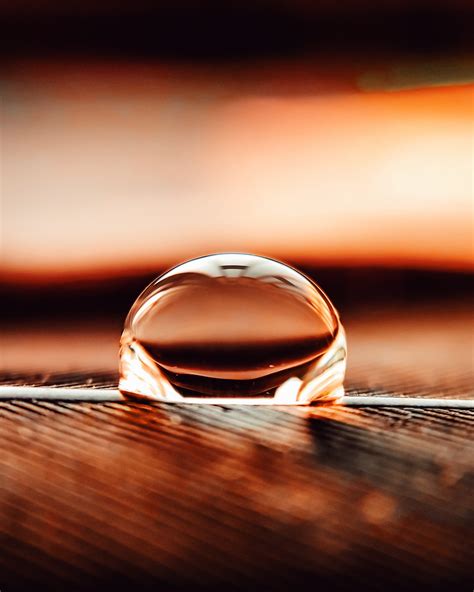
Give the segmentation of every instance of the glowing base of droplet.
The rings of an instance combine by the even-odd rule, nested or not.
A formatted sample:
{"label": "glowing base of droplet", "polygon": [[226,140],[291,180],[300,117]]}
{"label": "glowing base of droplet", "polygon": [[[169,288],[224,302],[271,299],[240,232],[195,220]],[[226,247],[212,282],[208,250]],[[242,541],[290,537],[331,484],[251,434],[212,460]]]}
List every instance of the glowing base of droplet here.
{"label": "glowing base of droplet", "polygon": [[240,397],[184,396],[177,391],[160,369],[159,365],[151,358],[141,345],[125,331],[121,341],[119,390],[126,396],[142,400],[186,404],[243,405],[280,405],[284,406],[307,405],[314,403],[334,403],[340,401],[344,395],[343,381],[346,367],[346,343],[344,330],[341,325],[332,346],[310,367],[302,379],[296,376],[289,378],[276,389],[272,397],[262,397],[256,396]]}
{"label": "glowing base of droplet", "polygon": [[[307,403],[297,401],[291,402],[275,401],[274,398],[238,398],[234,397],[230,398],[216,398],[184,397],[178,401],[166,399],[162,399],[157,397],[152,398],[127,392],[121,389],[122,394],[129,397],[150,402],[150,400],[167,403],[173,402],[174,403],[200,405],[219,405],[223,406],[232,405],[274,406],[307,406]],[[313,401],[313,403],[337,403],[341,402],[344,395],[344,390],[342,387],[327,397]]]}

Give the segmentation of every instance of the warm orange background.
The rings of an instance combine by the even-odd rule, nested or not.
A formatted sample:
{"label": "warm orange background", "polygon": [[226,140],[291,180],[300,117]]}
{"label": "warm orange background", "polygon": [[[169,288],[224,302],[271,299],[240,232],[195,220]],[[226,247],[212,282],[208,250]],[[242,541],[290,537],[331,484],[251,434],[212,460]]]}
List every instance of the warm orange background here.
{"label": "warm orange background", "polygon": [[374,264],[465,269],[472,268],[472,86],[464,84],[394,90],[366,90],[371,73],[312,64],[268,63],[234,67],[190,67],[174,64],[57,63],[31,62],[12,64],[4,73],[2,180],[2,265],[7,277],[109,273],[161,266],[206,252],[230,250],[248,251],[320,264]]}

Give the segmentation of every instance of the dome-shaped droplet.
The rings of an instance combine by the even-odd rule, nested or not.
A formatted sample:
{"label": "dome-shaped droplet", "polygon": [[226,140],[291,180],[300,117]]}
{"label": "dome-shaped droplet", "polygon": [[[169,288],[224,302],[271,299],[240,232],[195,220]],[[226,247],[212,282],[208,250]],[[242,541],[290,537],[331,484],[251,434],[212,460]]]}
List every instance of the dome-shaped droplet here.
{"label": "dome-shaped droplet", "polygon": [[278,261],[250,254],[226,253],[211,255],[188,261],[170,270],[151,283],[139,297],[128,315],[121,341],[119,389],[125,394],[166,401],[202,403],[307,404],[318,399],[333,399],[342,396],[346,354],[345,336],[336,311],[324,293],[309,279],[294,269]]}

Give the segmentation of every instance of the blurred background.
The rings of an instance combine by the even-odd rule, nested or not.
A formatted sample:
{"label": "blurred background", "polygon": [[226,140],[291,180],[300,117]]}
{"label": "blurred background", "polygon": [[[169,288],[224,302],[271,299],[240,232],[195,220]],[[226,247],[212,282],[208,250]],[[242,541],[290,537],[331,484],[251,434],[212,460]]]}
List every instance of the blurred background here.
{"label": "blurred background", "polygon": [[[287,0],[225,3],[180,1],[70,2],[24,0],[0,3],[3,55],[1,72],[2,145],[1,228],[2,364],[5,371],[115,368],[118,337],[124,317],[140,290],[165,268],[191,257],[217,251],[254,252],[288,261],[312,275],[335,302],[353,333],[351,352],[353,368],[370,365],[371,347],[378,343],[384,361],[379,383],[405,361],[411,368],[438,369],[438,381],[446,380],[446,363],[472,370],[469,299],[472,294],[472,125],[473,107],[472,4],[467,1],[388,0],[381,3],[359,0],[311,2]],[[350,376],[360,386],[355,369]]]}
{"label": "blurred background", "polygon": [[[0,384],[116,388],[118,344],[125,316],[141,289],[168,267],[192,257],[218,251],[249,251],[287,261],[313,277],[337,306],[347,332],[349,357],[345,389],[350,394],[474,399],[472,287],[473,257],[473,2],[466,0],[131,0],[0,0],[1,191],[0,196]],[[333,406],[295,409],[56,401],[10,400],[0,403],[0,590],[191,590],[195,592],[256,590],[468,590],[472,588],[473,428],[471,409]]]}

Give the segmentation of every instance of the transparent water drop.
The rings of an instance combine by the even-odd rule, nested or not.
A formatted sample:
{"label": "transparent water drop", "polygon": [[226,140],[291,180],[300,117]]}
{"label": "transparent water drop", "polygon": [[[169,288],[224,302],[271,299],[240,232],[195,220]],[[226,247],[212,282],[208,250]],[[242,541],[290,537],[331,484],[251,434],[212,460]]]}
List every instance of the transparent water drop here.
{"label": "transparent water drop", "polygon": [[250,254],[222,253],[190,260],[168,271],[151,283],[138,298],[128,314],[121,340],[119,387],[123,394],[154,400],[197,403],[308,404],[316,400],[332,400],[342,396],[346,361],[346,347],[345,334],[337,313],[330,301],[317,285],[298,271],[278,261]]}

